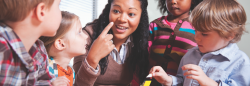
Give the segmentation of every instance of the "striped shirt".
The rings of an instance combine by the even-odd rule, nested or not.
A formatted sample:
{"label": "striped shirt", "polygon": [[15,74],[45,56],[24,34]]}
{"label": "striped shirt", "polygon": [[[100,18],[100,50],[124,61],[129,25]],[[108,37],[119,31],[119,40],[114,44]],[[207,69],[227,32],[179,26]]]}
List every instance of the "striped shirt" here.
{"label": "striped shirt", "polygon": [[26,86],[47,85],[52,85],[50,84],[50,80],[56,76],[50,74],[48,68],[48,60],[47,53],[44,46],[42,41],[38,40],[35,43],[28,52],[26,50],[23,43],[13,30],[9,27],[5,25],[1,25],[3,26],[0,26],[0,86]]}
{"label": "striped shirt", "polygon": [[194,39],[195,31],[194,29],[188,21],[187,23],[187,19],[183,19],[181,20],[177,23],[172,23],[167,21],[167,16],[164,16],[157,19],[150,23],[149,29],[150,31],[149,39],[148,40],[150,56],[150,65],[152,66],[159,65],[163,65],[163,67],[168,74],[170,74],[175,75],[177,72],[178,66],[181,59],[187,51],[187,49],[193,48],[193,47],[197,46],[197,45]]}

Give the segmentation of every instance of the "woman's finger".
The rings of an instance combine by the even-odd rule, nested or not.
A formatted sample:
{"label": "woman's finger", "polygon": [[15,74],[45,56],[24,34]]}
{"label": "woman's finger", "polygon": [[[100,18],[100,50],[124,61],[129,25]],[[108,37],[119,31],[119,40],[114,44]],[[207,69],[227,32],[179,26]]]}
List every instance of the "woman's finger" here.
{"label": "woman's finger", "polygon": [[113,39],[113,35],[111,34],[107,34],[105,38],[105,39],[109,41]]}
{"label": "woman's finger", "polygon": [[100,36],[105,37],[106,35],[109,31],[113,25],[113,22],[110,22],[105,28],[100,35]]}

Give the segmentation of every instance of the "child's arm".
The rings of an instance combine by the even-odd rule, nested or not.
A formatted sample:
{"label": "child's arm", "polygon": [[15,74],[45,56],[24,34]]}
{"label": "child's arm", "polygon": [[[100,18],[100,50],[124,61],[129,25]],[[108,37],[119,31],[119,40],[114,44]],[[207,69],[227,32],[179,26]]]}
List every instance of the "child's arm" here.
{"label": "child's arm", "polygon": [[172,84],[172,77],[167,75],[167,74],[163,69],[162,67],[158,66],[154,66],[152,69],[151,67],[150,74],[152,74],[152,77],[156,79],[157,81],[165,86],[171,86]]}
{"label": "child's arm", "polygon": [[149,27],[149,31],[148,44],[148,48],[149,54],[151,49],[153,39],[153,35],[154,23],[152,23],[154,22],[150,23]]}
{"label": "child's arm", "polygon": [[183,74],[183,75],[187,77],[186,78],[197,80],[201,86],[219,86],[219,84],[207,76],[199,66],[192,64],[189,64],[182,66],[182,68],[183,71],[186,70],[188,71]]}

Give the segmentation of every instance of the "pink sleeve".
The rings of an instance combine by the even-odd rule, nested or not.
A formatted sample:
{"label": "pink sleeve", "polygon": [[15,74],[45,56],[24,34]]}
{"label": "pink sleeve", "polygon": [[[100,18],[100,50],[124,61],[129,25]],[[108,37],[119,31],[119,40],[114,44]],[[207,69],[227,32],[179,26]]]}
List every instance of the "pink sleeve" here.
{"label": "pink sleeve", "polygon": [[156,24],[152,22],[151,24],[150,22],[149,29],[150,33],[149,31],[148,45],[148,49],[150,55],[152,43],[154,37],[153,36],[154,26],[155,28]]}

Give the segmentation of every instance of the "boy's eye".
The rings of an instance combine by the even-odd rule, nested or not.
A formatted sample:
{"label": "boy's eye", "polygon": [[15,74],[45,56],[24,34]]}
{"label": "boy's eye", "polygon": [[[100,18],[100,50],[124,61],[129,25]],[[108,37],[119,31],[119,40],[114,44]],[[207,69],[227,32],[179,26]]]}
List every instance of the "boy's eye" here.
{"label": "boy's eye", "polygon": [[113,10],[114,13],[121,13],[117,10]]}
{"label": "boy's eye", "polygon": [[209,34],[202,33],[202,36],[207,36]]}
{"label": "boy's eye", "polygon": [[129,16],[133,16],[132,17],[136,15],[133,13],[129,13]]}

